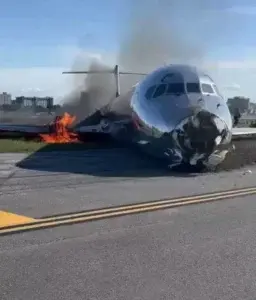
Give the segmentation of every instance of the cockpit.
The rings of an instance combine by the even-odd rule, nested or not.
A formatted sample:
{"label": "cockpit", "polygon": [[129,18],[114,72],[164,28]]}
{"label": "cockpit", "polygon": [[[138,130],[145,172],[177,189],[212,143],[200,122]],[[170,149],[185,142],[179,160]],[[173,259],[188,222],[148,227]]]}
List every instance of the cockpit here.
{"label": "cockpit", "polygon": [[212,82],[208,82],[202,81],[200,79],[200,83],[196,82],[191,82],[183,83],[185,82],[169,83],[164,83],[156,84],[151,86],[146,90],[145,97],[148,100],[160,97],[161,96],[175,95],[177,96],[185,94],[197,93],[201,93],[206,95],[210,95],[222,97],[218,90],[217,86]]}
{"label": "cockpit", "polygon": [[205,110],[224,118],[228,114],[226,106],[213,80],[204,73],[199,72],[195,69],[189,67],[171,66],[170,67],[162,68],[149,75],[138,85],[131,102],[132,107],[138,116],[147,124],[149,124],[163,132],[170,132],[173,127],[180,122],[199,109]]}
{"label": "cockpit", "polygon": [[184,83],[170,83],[168,84],[164,83],[160,83],[162,84],[154,85],[148,88],[145,94],[145,98],[148,100],[159,97],[165,95],[172,95],[185,94],[185,88]]}
{"label": "cockpit", "polygon": [[176,96],[185,94],[196,93],[201,93],[201,88],[199,83],[195,83],[191,82],[185,84],[184,82],[179,82],[181,83],[170,83],[166,84],[162,83],[157,85],[154,85],[148,88],[145,94],[145,98],[149,100],[150,99],[156,98],[161,96],[176,95]]}

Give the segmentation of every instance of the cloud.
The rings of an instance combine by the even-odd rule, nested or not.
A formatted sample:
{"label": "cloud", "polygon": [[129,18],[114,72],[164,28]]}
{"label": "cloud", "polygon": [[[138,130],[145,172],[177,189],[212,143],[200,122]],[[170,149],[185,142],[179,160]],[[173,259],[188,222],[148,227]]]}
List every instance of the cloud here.
{"label": "cloud", "polygon": [[256,6],[233,6],[229,8],[226,11],[226,12],[231,13],[250,16],[250,15],[252,16],[256,15]]}
{"label": "cloud", "polygon": [[41,92],[43,91],[39,88],[28,88],[20,90],[25,93],[29,92],[36,93]]}

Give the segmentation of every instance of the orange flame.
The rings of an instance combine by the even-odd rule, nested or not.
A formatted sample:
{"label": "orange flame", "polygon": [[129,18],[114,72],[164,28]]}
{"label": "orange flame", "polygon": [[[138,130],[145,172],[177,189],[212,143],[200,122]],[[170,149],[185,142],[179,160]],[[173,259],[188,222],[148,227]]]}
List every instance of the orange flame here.
{"label": "orange flame", "polygon": [[64,143],[77,142],[78,138],[77,134],[69,132],[68,127],[69,126],[75,121],[76,117],[74,115],[73,117],[67,113],[63,113],[65,114],[61,117],[56,117],[56,118],[52,125],[53,129],[54,132],[49,134],[40,134],[41,139],[45,142],[48,143]]}

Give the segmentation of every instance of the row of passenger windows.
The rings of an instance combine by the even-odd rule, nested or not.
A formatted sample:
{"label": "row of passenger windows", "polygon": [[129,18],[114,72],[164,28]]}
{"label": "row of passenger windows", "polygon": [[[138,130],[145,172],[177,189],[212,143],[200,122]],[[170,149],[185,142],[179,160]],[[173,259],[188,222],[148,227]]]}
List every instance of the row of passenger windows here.
{"label": "row of passenger windows", "polygon": [[214,94],[215,92],[218,93],[216,88],[216,91],[214,91],[212,86],[210,84],[206,84],[206,83],[201,84],[201,88],[199,83],[187,83],[186,86],[186,90],[185,88],[185,84],[183,83],[176,83],[166,84],[162,83],[164,84],[155,85],[151,86],[146,92],[145,96],[147,99],[156,98],[163,95],[177,94],[194,93],[201,93],[201,89],[202,91],[203,93]]}

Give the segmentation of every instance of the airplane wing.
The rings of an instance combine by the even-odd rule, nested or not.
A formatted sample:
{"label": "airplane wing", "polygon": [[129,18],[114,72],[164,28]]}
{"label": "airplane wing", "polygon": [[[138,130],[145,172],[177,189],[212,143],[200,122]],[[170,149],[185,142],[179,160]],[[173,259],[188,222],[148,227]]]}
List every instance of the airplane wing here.
{"label": "airplane wing", "polygon": [[0,132],[19,132],[24,133],[45,133],[49,131],[49,126],[45,126],[27,125],[9,124],[0,124]]}
{"label": "airplane wing", "polygon": [[[0,132],[14,132],[35,133],[45,133],[49,132],[49,125],[28,125],[8,124],[0,124]],[[83,126],[79,126],[78,131],[85,132],[105,132],[105,129],[107,125],[103,120],[98,123],[99,124]],[[245,127],[237,128],[237,127],[232,129],[232,136],[233,136],[256,135],[256,128]],[[114,123],[118,123],[120,122],[116,122]]]}
{"label": "airplane wing", "polygon": [[236,127],[232,129],[232,138],[244,137],[248,136],[252,136],[256,135],[256,128],[245,127],[243,128],[244,127],[238,128]]}
{"label": "airplane wing", "polygon": [[5,137],[34,137],[39,135],[40,134],[50,133],[49,132],[49,126],[44,126],[28,125],[8,124],[0,124],[0,137],[4,138]]}

